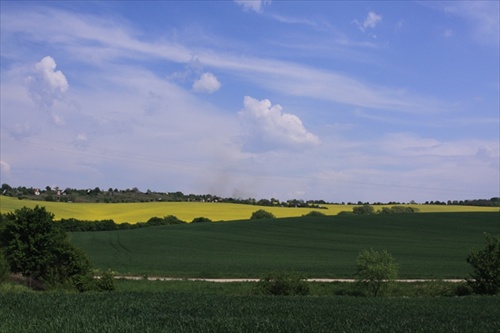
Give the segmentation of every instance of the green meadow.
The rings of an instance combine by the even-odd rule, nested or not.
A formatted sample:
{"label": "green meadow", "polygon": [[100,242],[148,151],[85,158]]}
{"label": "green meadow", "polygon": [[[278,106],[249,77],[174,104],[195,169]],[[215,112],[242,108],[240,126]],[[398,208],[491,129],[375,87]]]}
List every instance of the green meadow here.
{"label": "green meadow", "polygon": [[[124,203],[76,203],[24,200],[0,195],[0,213],[12,212],[25,206],[31,208],[37,205],[46,207],[48,211],[54,213],[56,221],[63,218],[73,218],[83,220],[102,220],[111,219],[118,223],[129,222],[129,223],[144,222],[154,216],[161,217],[169,215],[173,215],[184,221],[190,222],[197,217],[205,217],[215,221],[227,221],[248,219],[255,210],[262,209],[269,211],[277,217],[295,217],[304,215],[313,210],[318,211],[326,215],[336,215],[341,211],[352,211],[353,205],[324,205],[327,209],[292,208],[282,207],[266,207],[242,204],[198,202],[158,202]],[[434,212],[499,212],[499,207],[452,206],[442,205],[405,205],[418,208],[421,213]],[[376,210],[390,206],[375,206]]]}
{"label": "green meadow", "polygon": [[465,278],[471,267],[464,261],[471,248],[483,246],[483,232],[494,234],[500,233],[500,214],[493,212],[396,214],[390,215],[307,217],[173,225],[130,230],[70,233],[71,241],[87,253],[97,268],[110,269],[121,274],[158,276],[214,278],[219,277],[257,278],[271,272],[292,272],[302,274],[308,277],[352,278],[355,271],[355,261],[359,251],[366,249],[387,250],[392,254],[399,265],[400,278],[428,278],[432,279]]}

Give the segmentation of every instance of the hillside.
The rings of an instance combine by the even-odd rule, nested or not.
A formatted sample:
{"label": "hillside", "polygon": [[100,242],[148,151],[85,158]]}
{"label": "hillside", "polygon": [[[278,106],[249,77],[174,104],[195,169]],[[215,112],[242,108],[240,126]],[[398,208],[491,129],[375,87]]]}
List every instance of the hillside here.
{"label": "hillside", "polygon": [[227,223],[200,223],[175,225],[131,230],[71,233],[71,241],[88,253],[96,266],[102,269],[110,268],[122,274],[175,276],[182,277],[257,277],[270,272],[292,271],[311,277],[353,278],[356,256],[362,249],[388,250],[400,266],[400,278],[465,278],[470,268],[464,260],[471,248],[481,246],[484,240],[483,233],[500,233],[499,213],[429,213],[424,214],[307,217],[264,220],[238,221]]}

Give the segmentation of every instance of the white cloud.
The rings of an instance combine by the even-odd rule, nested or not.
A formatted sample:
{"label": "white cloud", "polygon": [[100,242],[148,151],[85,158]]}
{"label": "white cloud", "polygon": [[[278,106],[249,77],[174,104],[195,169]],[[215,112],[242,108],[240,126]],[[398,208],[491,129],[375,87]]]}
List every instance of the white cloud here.
{"label": "white cloud", "polygon": [[216,76],[211,73],[207,72],[208,73],[203,73],[200,78],[201,79],[196,80],[193,85],[193,89],[195,92],[199,92],[208,93],[210,94],[220,89],[221,85]]}
{"label": "white cloud", "polygon": [[313,145],[317,145],[320,142],[317,136],[307,131],[299,117],[292,114],[282,112],[282,107],[279,105],[272,105],[270,100],[266,99],[260,101],[248,96],[244,96],[244,109],[239,112],[239,116],[245,131],[245,138],[244,149],[250,151],[264,151],[285,148],[302,148]]}
{"label": "white cloud", "polygon": [[68,90],[69,86],[65,76],[60,70],[56,70],[56,64],[53,58],[49,56],[47,56],[35,65],[35,70],[32,76],[28,76],[27,81],[29,94],[33,101],[39,106],[48,108],[53,105],[54,100],[61,98],[64,93]]}
{"label": "white cloud", "polygon": [[363,27],[366,28],[370,28],[374,29],[378,23],[382,21],[382,16],[377,14],[374,12],[370,11],[367,17],[363,23]]}
{"label": "white cloud", "polygon": [[0,160],[0,170],[5,173],[10,172],[11,169],[10,165],[6,162],[2,160]]}
{"label": "white cloud", "polygon": [[234,2],[241,6],[246,10],[252,10],[258,13],[261,12],[262,7],[271,3],[271,0],[234,0]]}
{"label": "white cloud", "polygon": [[370,11],[367,16],[365,20],[362,23],[357,20],[354,20],[353,23],[355,23],[358,27],[363,32],[368,28],[374,29],[382,20],[382,16],[372,11]]}

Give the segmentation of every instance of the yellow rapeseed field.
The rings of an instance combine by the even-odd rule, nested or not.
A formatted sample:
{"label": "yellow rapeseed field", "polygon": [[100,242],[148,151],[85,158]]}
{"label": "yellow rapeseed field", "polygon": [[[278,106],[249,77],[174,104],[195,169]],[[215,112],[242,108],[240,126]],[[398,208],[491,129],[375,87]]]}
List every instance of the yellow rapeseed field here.
{"label": "yellow rapeseed field", "polygon": [[[118,223],[129,222],[129,223],[144,222],[153,216],[162,217],[169,215],[173,215],[184,221],[190,222],[197,217],[205,217],[215,221],[226,221],[248,219],[255,210],[262,209],[271,212],[277,217],[293,217],[305,215],[313,210],[319,211],[326,215],[335,215],[342,211],[351,211],[354,206],[338,205],[325,205],[328,209],[291,208],[279,207],[266,207],[249,205],[225,203],[191,202],[156,202],[134,203],[72,203],[23,200],[4,196],[0,196],[0,213],[12,212],[24,206],[32,208],[37,205],[46,207],[48,211],[54,213],[56,221],[63,218],[74,218],[82,220],[98,220],[111,219]],[[489,211],[498,212],[499,208],[495,207],[450,206],[442,205],[409,205],[419,209],[420,212],[458,212]],[[376,211],[385,206],[375,206]]]}

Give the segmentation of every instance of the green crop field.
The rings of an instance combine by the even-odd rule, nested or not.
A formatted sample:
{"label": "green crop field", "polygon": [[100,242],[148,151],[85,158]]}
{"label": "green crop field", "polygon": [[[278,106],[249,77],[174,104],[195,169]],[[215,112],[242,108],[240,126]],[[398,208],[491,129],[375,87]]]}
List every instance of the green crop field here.
{"label": "green crop field", "polygon": [[400,278],[465,278],[471,267],[464,261],[471,248],[483,246],[483,232],[494,234],[500,233],[500,213],[428,213],[422,214],[308,217],[176,225],[141,229],[101,232],[83,232],[70,234],[72,242],[89,254],[95,265],[101,269],[111,269],[122,274],[186,277],[258,277],[271,272],[294,272],[303,274],[308,277],[328,277],[343,278],[354,277],[356,255],[364,249],[388,250],[400,266]]}
{"label": "green crop field", "polygon": [[36,294],[32,293],[7,293],[0,298],[0,331],[6,333],[85,332],[134,332],[301,332],[431,332],[435,333],[464,332],[498,332],[500,328],[500,302],[498,297],[434,298],[384,298],[233,296],[155,292],[115,292],[111,293],[66,294],[62,293]]}
{"label": "green crop field", "polygon": [[[118,223],[125,222],[133,223],[146,221],[153,216],[162,217],[168,215],[173,215],[184,221],[190,222],[197,217],[206,217],[214,221],[224,221],[248,219],[255,210],[262,209],[272,212],[277,217],[293,217],[305,215],[313,210],[319,211],[327,215],[335,215],[342,211],[351,211],[354,206],[338,205],[323,205],[328,209],[289,208],[283,207],[267,207],[239,204],[226,203],[178,202],[155,202],[133,203],[73,203],[24,200],[0,195],[0,213],[11,212],[24,206],[32,208],[37,205],[46,207],[47,210],[55,214],[55,219],[68,218],[74,218],[82,220],[98,220],[111,219]],[[499,207],[450,206],[445,205],[408,205],[419,209],[420,212],[499,212]],[[375,206],[376,210],[389,206]]]}

